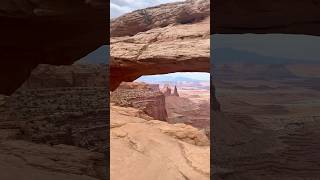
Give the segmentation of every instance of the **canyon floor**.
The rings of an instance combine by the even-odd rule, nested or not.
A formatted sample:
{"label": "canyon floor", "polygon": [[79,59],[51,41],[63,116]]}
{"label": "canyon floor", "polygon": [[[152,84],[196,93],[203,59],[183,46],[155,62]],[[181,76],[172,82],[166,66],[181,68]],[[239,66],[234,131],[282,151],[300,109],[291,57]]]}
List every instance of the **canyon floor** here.
{"label": "canyon floor", "polygon": [[175,93],[161,91],[158,84],[150,84],[134,82],[132,83],[122,83],[115,91],[111,92],[110,118],[111,126],[110,151],[111,161],[110,160],[111,172],[111,179],[118,180],[131,180],[134,172],[144,172],[135,175],[135,179],[143,180],[156,179],[164,179],[168,180],[183,179],[197,180],[210,178],[210,141],[208,136],[210,123],[209,111],[210,113],[209,99],[201,101],[197,100],[193,100],[173,94]]}
{"label": "canyon floor", "polygon": [[204,129],[209,138],[210,130],[210,91],[205,89],[201,89],[191,88],[186,89],[182,87],[179,88],[179,97],[173,96],[166,96],[166,109],[168,113],[168,117],[167,121],[170,123],[183,123],[191,125],[199,129]]}
{"label": "canyon floor", "polygon": [[[315,76],[313,71],[312,76],[306,76],[306,69],[299,65],[252,65],[249,72],[241,69],[242,65],[225,65],[224,68],[229,70],[224,71],[222,67],[217,67],[216,79],[212,82],[216,85],[216,95],[221,105],[222,112],[213,112],[215,137],[217,143],[216,148],[215,161],[217,173],[220,179],[229,180],[242,179],[251,180],[262,179],[260,180],[275,179],[284,180],[295,179],[299,180],[314,179],[319,179],[320,175],[319,154],[320,143],[318,142],[320,126],[319,122],[320,118],[320,96],[319,85],[320,79]],[[273,75],[266,73],[266,68]]]}

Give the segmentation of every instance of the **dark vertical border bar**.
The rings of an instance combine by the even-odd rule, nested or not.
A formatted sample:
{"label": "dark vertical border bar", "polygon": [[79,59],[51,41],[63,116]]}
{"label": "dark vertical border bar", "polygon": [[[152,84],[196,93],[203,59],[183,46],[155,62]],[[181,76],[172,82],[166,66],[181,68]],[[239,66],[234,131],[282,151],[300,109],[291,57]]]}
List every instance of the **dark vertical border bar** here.
{"label": "dark vertical border bar", "polygon": [[106,32],[106,36],[107,54],[107,62],[108,68],[107,66],[108,71],[107,76],[108,74],[108,82],[109,84],[105,85],[107,86],[107,97],[108,101],[106,102],[107,104],[108,109],[107,112],[108,112],[107,117],[108,122],[106,122],[107,125],[108,123],[106,136],[107,136],[106,140],[106,144],[105,148],[106,152],[105,151],[106,163],[105,161],[106,169],[106,180],[110,180],[110,95],[109,90],[110,92],[110,69],[109,65],[110,61],[110,0],[106,0],[107,2],[107,13],[106,17],[107,17],[106,23],[107,21]]}
{"label": "dark vertical border bar", "polygon": [[215,142],[216,133],[214,124],[215,118],[213,112],[214,111],[213,107],[216,102],[215,93],[215,88],[213,84],[214,67],[213,64],[213,35],[215,31],[214,28],[215,28],[214,24],[215,20],[214,6],[215,7],[214,1],[211,1],[210,8],[211,13],[210,26],[210,133],[210,179],[216,179],[215,174],[216,170],[215,166],[216,152],[216,146]]}

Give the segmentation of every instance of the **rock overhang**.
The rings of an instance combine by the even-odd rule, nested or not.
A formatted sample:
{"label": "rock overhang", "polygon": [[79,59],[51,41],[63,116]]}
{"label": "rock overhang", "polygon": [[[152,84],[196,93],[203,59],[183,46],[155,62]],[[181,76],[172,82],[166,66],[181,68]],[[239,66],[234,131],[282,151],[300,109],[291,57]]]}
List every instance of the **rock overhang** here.
{"label": "rock overhang", "polygon": [[28,78],[32,70],[39,64],[65,65],[69,65],[101,46],[107,43],[107,33],[105,29],[107,26],[107,7],[105,0],[77,1],[54,1],[46,0],[40,1],[8,0],[0,1],[0,20],[1,24],[0,35],[1,40],[0,45],[0,79],[1,85],[0,90],[0,94],[10,95],[18,88],[22,85],[24,81]]}
{"label": "rock overhang", "polygon": [[[109,35],[105,29],[107,25],[107,7],[105,0],[77,1],[51,1],[47,0],[39,1],[18,1],[6,0],[1,2],[1,9],[0,18],[2,25],[1,32],[1,63],[0,80],[1,84],[0,93],[9,95],[17,89],[28,77],[33,68],[44,63],[57,65],[70,64],[106,43]],[[319,35],[320,25],[319,0],[294,1],[284,0],[277,1],[253,0],[238,1],[224,0],[214,1],[213,8],[214,12],[212,33],[230,34],[253,33],[279,33],[294,34]],[[138,33],[158,28],[164,28],[171,24],[188,24],[201,21],[210,13],[210,2],[206,0],[197,0],[169,4],[132,12],[111,21],[111,37],[122,37],[128,35],[132,36]],[[158,9],[163,7],[172,8],[179,11],[176,17],[167,16]],[[156,23],[145,22],[146,16],[150,21],[153,17]],[[132,73],[138,78],[139,74],[133,68]],[[117,67],[113,70],[121,72],[121,68]],[[131,34],[126,34],[130,28]]]}
{"label": "rock overhang", "polygon": [[[210,1],[206,0],[194,0],[184,2],[172,3],[136,11],[117,18],[111,22],[110,57],[111,55],[110,66],[110,90],[114,90],[122,81],[132,81],[143,75],[162,74],[176,72],[210,72]],[[150,21],[149,23],[144,21],[147,16]],[[169,13],[161,13],[163,12],[171,12]],[[126,28],[122,27],[126,24]]]}

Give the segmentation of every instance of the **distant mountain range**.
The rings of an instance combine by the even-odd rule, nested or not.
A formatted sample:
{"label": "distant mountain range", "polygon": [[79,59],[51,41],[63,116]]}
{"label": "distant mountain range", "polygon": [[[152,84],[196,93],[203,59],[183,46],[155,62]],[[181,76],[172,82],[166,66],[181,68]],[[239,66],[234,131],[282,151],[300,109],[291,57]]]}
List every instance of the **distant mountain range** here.
{"label": "distant mountain range", "polygon": [[178,84],[182,82],[195,83],[207,82],[206,81],[206,80],[195,79],[187,77],[180,76],[176,76],[168,74],[164,75],[161,75],[145,76],[140,77],[137,81],[142,81],[148,83],[162,84],[169,83],[174,84]]}
{"label": "distant mountain range", "polygon": [[77,60],[76,64],[108,64],[109,62],[109,50],[108,46],[104,45],[86,56],[82,58],[78,61]]}
{"label": "distant mountain range", "polygon": [[252,52],[242,50],[238,50],[231,48],[219,48],[212,50],[212,58],[213,64],[220,65],[218,64],[239,63],[244,63],[265,64],[284,64],[305,63],[312,63],[315,61],[308,60],[310,61],[305,60],[291,59],[279,57],[267,56],[259,54]]}
{"label": "distant mountain range", "polygon": [[[244,50],[239,50],[231,48],[218,48],[212,50],[212,59],[213,64],[220,65],[218,64],[239,63],[243,63],[266,64],[284,64],[307,63],[318,63],[316,62],[311,60],[307,60],[291,59],[287,58],[277,57],[262,55],[257,53]],[[105,45],[99,48],[76,62],[78,64],[108,64],[109,62],[109,46]]]}

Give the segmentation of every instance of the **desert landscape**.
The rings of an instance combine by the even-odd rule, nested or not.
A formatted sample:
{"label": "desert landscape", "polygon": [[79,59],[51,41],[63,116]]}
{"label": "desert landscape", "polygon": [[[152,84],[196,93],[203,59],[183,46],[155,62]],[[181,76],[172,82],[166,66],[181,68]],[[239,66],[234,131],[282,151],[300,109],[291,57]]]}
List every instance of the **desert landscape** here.
{"label": "desert landscape", "polygon": [[[183,81],[176,80],[171,82],[167,80],[162,82],[157,81],[150,77],[148,79],[142,78],[134,82],[122,82],[116,90],[110,92],[111,124],[110,154],[111,158],[110,165],[111,179],[131,179],[130,172],[141,171],[148,163],[149,169],[137,177],[140,179],[155,179],[159,178],[170,179],[178,179],[182,178],[195,179],[209,179],[210,170],[210,92],[208,88],[210,81],[202,81],[202,83],[193,83],[193,79],[183,79]],[[166,173],[159,171],[159,169],[168,169]],[[191,84],[198,85],[202,84],[204,86],[194,86],[193,89]],[[198,96],[193,96],[196,91]],[[180,94],[180,88],[184,92]],[[182,86],[186,83],[186,87]],[[169,150],[166,146],[170,146]]]}
{"label": "desert landscape", "polygon": [[[176,93],[169,91],[169,87],[165,87],[165,91],[161,91],[158,84],[150,84],[139,82],[133,82],[129,83],[123,83],[114,91],[110,95],[111,127],[110,152],[111,160],[110,164],[111,168],[111,179],[131,179],[131,173],[144,169],[148,166],[147,170],[137,176],[138,179],[182,179],[186,178],[193,179],[209,179],[210,171],[210,143],[209,138],[206,133],[210,126],[209,122],[210,116],[209,99],[207,99],[207,105],[202,112],[197,104],[187,98],[181,97]],[[193,118],[198,114],[205,114],[201,117]],[[185,110],[186,105],[190,108]]]}
{"label": "desert landscape", "polygon": [[158,85],[158,91],[162,92],[165,96],[165,107],[167,114],[166,121],[170,123],[182,123],[189,124],[200,129],[204,129],[209,138],[210,130],[210,73],[191,73],[193,77],[201,76],[205,76],[201,79],[193,79],[192,77],[188,77],[187,73],[174,73],[172,74],[142,77],[136,80],[138,82],[150,83]]}
{"label": "desert landscape", "polygon": [[[320,177],[319,171],[320,167],[318,163],[320,157],[318,153],[320,145],[318,140],[319,134],[320,102],[319,79],[319,64],[307,62],[305,59],[300,61],[281,58],[276,58],[252,55],[236,52],[238,56],[222,58],[214,64],[214,70],[212,82],[216,86],[215,94],[221,109],[213,111],[214,125],[216,148],[215,159],[217,178],[229,180],[240,179],[266,179],[275,179],[288,180],[293,178],[298,180],[316,179]],[[216,53],[227,51],[217,49]]]}
{"label": "desert landscape", "polygon": [[[110,176],[111,180],[132,180],[134,175],[134,179],[145,180],[156,179],[177,180],[206,180],[210,179],[210,102],[210,82],[208,77],[206,82],[190,81],[183,78],[170,78],[165,74],[177,72],[209,72],[210,46],[210,2],[206,0],[192,0],[188,1],[175,2],[148,7],[123,14],[111,20],[110,59]],[[147,75],[157,75],[162,77],[161,82],[154,79],[148,80]]]}

